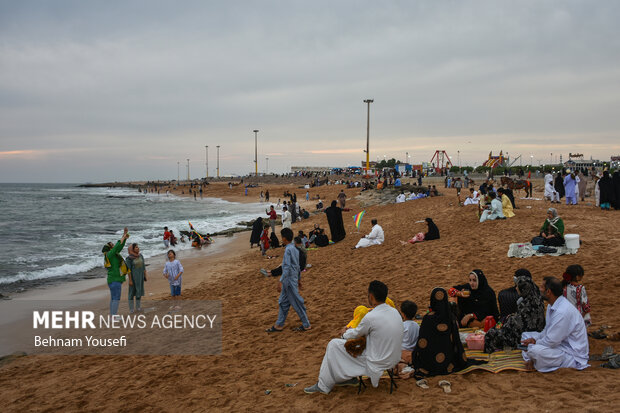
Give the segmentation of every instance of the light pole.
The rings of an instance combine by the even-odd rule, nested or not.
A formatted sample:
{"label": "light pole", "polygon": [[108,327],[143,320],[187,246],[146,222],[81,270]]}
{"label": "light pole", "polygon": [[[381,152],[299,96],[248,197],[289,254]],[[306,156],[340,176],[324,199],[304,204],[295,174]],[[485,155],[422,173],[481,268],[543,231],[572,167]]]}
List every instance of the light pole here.
{"label": "light pole", "polygon": [[366,175],[368,175],[369,165],[369,121],[370,107],[370,103],[372,103],[375,101],[372,99],[367,99],[363,102],[367,104],[367,136],[366,157]]}
{"label": "light pole", "polygon": [[177,161],[177,185],[179,184],[180,176],[180,163],[181,162]]}
{"label": "light pole", "polygon": [[220,175],[219,168],[220,170],[219,165],[219,151],[220,145],[218,145],[216,146],[217,150],[217,175],[218,179]]}
{"label": "light pole", "polygon": [[550,153],[550,164],[553,164],[553,153]]}
{"label": "light pole", "polygon": [[460,150],[457,150],[458,164],[460,170],[461,167],[460,154]]}
{"label": "light pole", "polygon": [[255,134],[255,161],[254,159],[255,165],[255,176],[259,175],[258,174],[257,171],[258,171],[257,166],[257,133],[260,131],[258,130],[253,130],[253,131]]}
{"label": "light pole", "polygon": [[187,162],[187,180],[189,183],[190,179],[190,168],[189,163],[190,159],[188,157]]}
{"label": "light pole", "polygon": [[208,174],[208,145],[205,146],[206,152],[205,158],[206,164],[206,177],[207,179],[209,175]]}
{"label": "light pole", "polygon": [[268,172],[268,162],[269,158],[268,157],[264,158],[266,159],[266,168],[265,173],[267,176]]}

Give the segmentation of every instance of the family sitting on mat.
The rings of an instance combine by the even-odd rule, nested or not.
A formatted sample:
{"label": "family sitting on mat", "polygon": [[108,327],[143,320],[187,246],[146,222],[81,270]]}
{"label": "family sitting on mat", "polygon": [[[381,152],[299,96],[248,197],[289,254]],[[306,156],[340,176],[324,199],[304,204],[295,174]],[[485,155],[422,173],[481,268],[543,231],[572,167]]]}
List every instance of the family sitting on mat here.
{"label": "family sitting on mat", "polygon": [[[376,280],[370,283],[368,290],[369,307],[360,306],[355,309],[353,319],[344,330],[341,337],[333,339],[328,343],[316,384],[303,390],[307,393],[328,393],[336,386],[358,385],[362,376],[368,376],[373,386],[377,388],[379,379],[386,370],[392,375],[396,372],[411,371],[420,387],[429,387],[423,377],[448,374],[459,371],[470,365],[485,363],[467,358],[459,333],[459,327],[483,327],[485,320],[500,320],[495,294],[481,270],[477,269],[469,273],[469,283],[450,288],[448,292],[442,288],[434,288],[431,294],[429,309],[418,328],[415,320],[417,305],[409,300],[402,302],[400,315],[388,297],[388,287],[383,283]],[[501,291],[504,301],[503,306],[515,308],[515,312],[505,315],[499,324],[487,328],[484,350],[488,353],[500,350],[520,348],[527,367],[543,372],[566,368],[584,369],[588,366],[589,348],[583,310],[575,306],[572,291],[581,290],[585,297],[584,287],[579,284],[583,276],[583,267],[576,265],[568,267],[564,275],[564,283],[553,277],[545,277],[542,288],[538,288],[526,269],[516,270],[514,278],[516,298],[509,289]],[[458,318],[451,304],[449,297],[457,299]],[[445,380],[439,383],[448,393],[450,384]],[[545,316],[544,301],[548,302]],[[566,288],[572,284],[574,289]]]}

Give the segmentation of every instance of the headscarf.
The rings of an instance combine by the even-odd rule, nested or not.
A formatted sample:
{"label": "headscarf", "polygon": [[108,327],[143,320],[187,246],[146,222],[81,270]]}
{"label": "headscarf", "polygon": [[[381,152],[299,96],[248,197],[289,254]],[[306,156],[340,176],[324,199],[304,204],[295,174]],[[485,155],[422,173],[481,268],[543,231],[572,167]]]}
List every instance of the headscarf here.
{"label": "headscarf", "polygon": [[425,234],[424,239],[426,240],[430,240],[439,239],[440,237],[439,230],[438,228],[431,218],[426,218],[425,220],[428,226],[428,232]]}
{"label": "headscarf", "polygon": [[128,248],[128,258],[133,259],[131,260],[139,258],[139,255],[135,253],[134,246],[134,244],[130,244]]}
{"label": "headscarf", "polygon": [[556,224],[560,218],[556,209],[554,208],[549,208],[547,212],[552,214],[553,218],[549,219],[548,217],[546,221],[549,223],[550,227],[551,225],[557,231],[558,229],[556,225]]}
{"label": "headscarf", "polygon": [[466,366],[468,361],[459,337],[458,326],[451,311],[446,290],[442,288],[437,287],[432,290],[430,300],[431,312],[425,315],[420,326],[418,343],[412,355],[412,361],[414,365],[416,378],[429,376],[449,374],[460,370]]}
{"label": "headscarf", "polygon": [[482,296],[490,288],[487,280],[482,270],[478,269],[474,269],[470,274],[472,274],[476,276],[478,284],[477,288],[475,290],[471,289],[471,298],[478,298]]}

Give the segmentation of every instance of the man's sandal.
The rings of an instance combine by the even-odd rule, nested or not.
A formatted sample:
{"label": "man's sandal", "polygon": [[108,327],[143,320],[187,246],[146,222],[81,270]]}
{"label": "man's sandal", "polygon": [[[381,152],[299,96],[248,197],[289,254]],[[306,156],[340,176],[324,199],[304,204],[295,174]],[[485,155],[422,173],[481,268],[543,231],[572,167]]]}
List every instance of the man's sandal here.
{"label": "man's sandal", "polygon": [[285,329],[278,329],[274,327],[276,326],[274,326],[270,327],[271,328],[265,330],[265,332],[270,333],[277,332],[281,332]]}

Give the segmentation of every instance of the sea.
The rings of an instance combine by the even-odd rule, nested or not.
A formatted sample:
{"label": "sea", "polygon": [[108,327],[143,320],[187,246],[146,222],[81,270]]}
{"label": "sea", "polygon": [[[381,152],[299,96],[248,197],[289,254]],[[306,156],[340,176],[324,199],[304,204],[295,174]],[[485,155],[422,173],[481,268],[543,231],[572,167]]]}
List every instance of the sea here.
{"label": "sea", "polygon": [[[189,221],[199,233],[213,233],[241,226],[240,222],[253,220],[260,216],[265,216],[266,203],[237,203],[215,198],[197,198],[151,193],[143,194],[136,189],[124,188],[86,188],[73,184],[0,184],[0,294],[5,295],[51,284],[105,276],[101,248],[109,241],[116,242],[122,234],[124,227],[128,227],[130,235],[128,242],[137,242],[140,246],[142,254],[147,258],[165,254],[166,250],[162,240],[164,226],[168,226],[180,239],[180,230],[189,230]],[[177,244],[175,250],[192,249],[190,242]]]}

